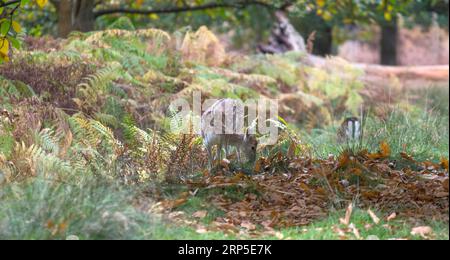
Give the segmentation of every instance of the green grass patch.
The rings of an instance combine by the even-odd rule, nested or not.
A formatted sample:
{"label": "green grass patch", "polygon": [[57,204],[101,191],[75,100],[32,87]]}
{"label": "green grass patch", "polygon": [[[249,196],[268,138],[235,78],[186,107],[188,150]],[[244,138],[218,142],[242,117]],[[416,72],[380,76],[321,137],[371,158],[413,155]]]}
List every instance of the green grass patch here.
{"label": "green grass patch", "polygon": [[132,193],[113,183],[104,181],[91,177],[85,177],[75,182],[68,180],[60,182],[39,177],[20,184],[10,184],[3,186],[0,191],[0,239],[29,239],[33,240],[48,239],[65,239],[69,236],[76,236],[81,239],[128,239],[151,238],[145,235],[154,223],[146,215],[139,212],[131,205]]}
{"label": "green grass patch", "polygon": [[[346,226],[340,223],[339,219],[344,217],[345,211],[339,211],[333,213],[327,218],[303,227],[294,227],[275,230],[275,234],[265,235],[263,230],[257,230],[261,235],[257,237],[246,235],[235,235],[226,233],[219,231],[198,232],[194,227],[185,226],[165,225],[153,228],[152,234],[156,239],[199,240],[217,239],[222,240],[251,239],[274,240],[284,239],[287,240],[356,240],[357,238],[352,231]],[[389,222],[383,220],[378,224],[374,224],[369,214],[365,210],[356,209],[352,215],[351,221],[357,229],[362,240],[420,240],[425,238],[410,233],[415,226],[409,223],[407,219],[401,218],[396,219]],[[442,222],[430,221],[420,224],[432,228],[433,232],[427,236],[427,239],[440,240],[449,240],[449,224]],[[377,215],[381,218],[384,214],[378,212]],[[345,233],[340,234],[340,230]]]}
{"label": "green grass patch", "polygon": [[[377,238],[381,240],[398,239],[409,239],[407,240],[423,239],[419,236],[414,236],[410,234],[414,226],[408,223],[406,219],[399,218],[389,222],[382,220],[379,224],[375,224],[368,213],[363,210],[358,209],[353,212],[351,221],[359,232],[362,240],[363,239]],[[346,232],[347,227],[341,224],[339,219],[344,217],[345,213],[344,211],[340,211],[331,214],[327,219],[317,222],[305,227],[291,228],[285,229],[280,231],[285,239],[304,240],[324,240],[357,239],[353,232]],[[423,225],[429,226],[433,229],[433,233],[430,237],[430,239],[448,240],[449,238],[448,234],[449,230],[448,223],[430,221],[429,223],[423,223]],[[345,236],[341,237],[337,229],[338,228],[345,231]],[[276,239],[278,238],[269,236],[265,239]],[[380,218],[384,215],[378,212],[377,214]]]}
{"label": "green grass patch", "polygon": [[302,137],[305,143],[310,144],[314,156],[325,158],[330,154],[337,155],[347,149],[358,150],[367,149],[371,152],[376,152],[379,148],[379,144],[384,141],[389,144],[394,159],[400,159],[400,152],[405,152],[413,157],[417,160],[430,160],[437,161],[443,157],[448,157],[449,153],[448,149],[449,145],[448,118],[443,117],[431,112],[426,112],[421,109],[417,109],[407,112],[399,109],[389,114],[388,118],[382,119],[373,117],[369,117],[366,121],[362,143],[344,144],[339,144],[336,139],[337,127],[333,126],[322,129],[315,129],[310,132],[303,132]]}

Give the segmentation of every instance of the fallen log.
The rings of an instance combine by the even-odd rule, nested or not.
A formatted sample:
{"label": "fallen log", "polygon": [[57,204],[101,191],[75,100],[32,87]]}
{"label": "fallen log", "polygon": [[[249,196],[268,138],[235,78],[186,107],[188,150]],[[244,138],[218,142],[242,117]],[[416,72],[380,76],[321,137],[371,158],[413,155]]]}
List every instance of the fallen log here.
{"label": "fallen log", "polygon": [[278,11],[275,15],[276,19],[276,23],[274,27],[270,38],[268,44],[260,44],[257,49],[262,53],[269,54],[273,54],[284,53],[289,51],[293,51],[306,52],[306,47],[304,38],[298,33],[294,27],[290,22],[288,18],[284,12]]}
{"label": "fallen log", "polygon": [[449,81],[449,65],[423,66],[403,66],[399,67],[364,64],[356,64],[354,65],[364,70],[368,74],[373,75],[377,75],[382,77],[389,76],[393,76],[406,80],[417,79],[435,81]]}
{"label": "fallen log", "polygon": [[[386,66],[374,64],[368,64],[354,63],[353,65],[357,68],[362,69],[365,73],[367,78],[373,79],[380,78],[384,80],[394,77],[398,78],[401,81],[424,81],[444,83],[449,81],[449,65],[442,65],[420,66]],[[319,68],[325,66],[326,62],[326,58],[324,58],[312,55],[309,55],[308,59],[308,63],[311,65]]]}

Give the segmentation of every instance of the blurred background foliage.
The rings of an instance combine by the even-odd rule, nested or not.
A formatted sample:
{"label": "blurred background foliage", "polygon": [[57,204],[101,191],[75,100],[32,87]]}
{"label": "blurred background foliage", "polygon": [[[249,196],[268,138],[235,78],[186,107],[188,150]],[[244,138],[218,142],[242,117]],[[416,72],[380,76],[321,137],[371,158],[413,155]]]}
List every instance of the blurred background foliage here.
{"label": "blurred background foliage", "polygon": [[[448,30],[448,0],[403,1],[389,0],[275,0],[171,0],[103,1],[81,0],[0,0],[0,70],[0,238],[63,239],[76,235],[81,239],[140,238],[159,238],[154,233],[157,226],[167,236],[168,229],[149,216],[151,202],[140,202],[140,196],[161,201],[178,184],[205,177],[206,155],[199,136],[175,134],[169,130],[173,120],[169,105],[176,98],[191,99],[193,91],[201,91],[202,98],[279,99],[281,137],[274,146],[258,148],[262,157],[271,158],[268,172],[287,168],[294,159],[336,157],[352,148],[363,148],[376,153],[381,142],[389,144],[393,160],[401,160],[401,154],[448,168],[449,138],[448,78],[444,88],[420,81],[420,89],[403,88],[407,75],[372,76],[364,67],[334,56],[322,58],[300,51],[268,55],[255,53],[258,45],[272,37],[278,11],[286,13],[290,21],[305,39],[308,46],[314,37],[313,53],[325,56],[336,52],[336,46],[349,39],[379,40],[384,64],[396,64],[395,45],[399,25],[427,27],[438,24]],[[359,143],[339,143],[336,134],[344,117],[358,115],[364,107],[367,113],[366,131]],[[429,56],[435,53],[426,50],[422,56]],[[377,29],[382,37],[373,36]]]}
{"label": "blurred background foliage", "polygon": [[[380,41],[382,52],[385,48],[386,54],[382,56],[382,63],[395,66],[395,50],[388,50],[396,47],[391,44],[396,40],[398,21],[400,17],[403,25],[408,26],[420,25],[426,28],[436,23],[448,30],[448,0],[348,0],[338,1],[316,0],[189,0],[111,0],[99,1],[77,0],[29,0],[27,1],[1,1],[2,5],[14,2],[20,3],[20,9],[12,13],[14,17],[30,35],[37,36],[48,34],[65,38],[73,31],[88,31],[122,26],[117,20],[124,17],[129,18],[133,28],[157,28],[172,32],[188,26],[194,30],[206,24],[216,32],[226,35],[235,48],[254,50],[257,44],[266,40],[274,23],[274,13],[278,10],[285,11],[297,30],[306,38],[315,31],[315,44],[314,53],[322,55],[335,54],[337,45],[347,38],[355,36],[354,32],[356,28],[369,28],[368,25],[377,25],[382,28]],[[15,6],[9,5],[0,9],[0,16],[7,17]],[[6,28],[6,22],[2,20],[2,26]]]}

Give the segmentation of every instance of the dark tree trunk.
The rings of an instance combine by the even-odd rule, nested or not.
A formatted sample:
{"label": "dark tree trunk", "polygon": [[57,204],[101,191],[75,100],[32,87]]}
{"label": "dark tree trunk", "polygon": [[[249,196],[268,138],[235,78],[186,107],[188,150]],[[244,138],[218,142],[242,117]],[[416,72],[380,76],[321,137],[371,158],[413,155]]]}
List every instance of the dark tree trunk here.
{"label": "dark tree trunk", "polygon": [[332,27],[328,26],[322,31],[318,31],[317,33],[316,40],[314,43],[314,48],[313,53],[317,55],[324,56],[330,55],[333,54],[333,42]]}
{"label": "dark tree trunk", "polygon": [[58,37],[66,37],[73,31],[79,31],[86,32],[94,30],[95,24],[95,14],[94,16],[95,1],[91,0],[52,0],[52,2],[55,6],[57,10],[58,20]]}
{"label": "dark tree trunk", "polygon": [[64,38],[68,36],[71,31],[73,31],[72,21],[71,16],[72,18],[72,7],[71,0],[59,0],[55,5],[57,10],[58,22],[58,36]]}
{"label": "dark tree trunk", "polygon": [[95,16],[94,12],[95,4],[96,6],[95,1],[91,0],[77,0],[74,5],[73,10],[72,16],[74,21],[73,20],[74,29],[82,32],[86,32],[94,30],[95,24]]}
{"label": "dark tree trunk", "polygon": [[387,23],[381,26],[382,31],[381,40],[380,46],[381,44],[381,65],[390,65],[394,66],[398,64],[397,61],[398,31],[398,27],[397,20],[395,19],[391,23]]}

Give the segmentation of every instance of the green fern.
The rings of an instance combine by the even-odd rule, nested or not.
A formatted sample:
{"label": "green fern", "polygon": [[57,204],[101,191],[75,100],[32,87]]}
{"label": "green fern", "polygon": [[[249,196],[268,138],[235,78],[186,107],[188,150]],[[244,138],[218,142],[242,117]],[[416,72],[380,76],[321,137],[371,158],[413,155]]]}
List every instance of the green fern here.
{"label": "green fern", "polygon": [[108,66],[96,72],[96,73],[85,78],[83,83],[79,84],[77,88],[81,88],[85,92],[92,91],[105,92],[108,88],[110,86],[111,82],[118,78],[119,71],[121,70],[121,65],[115,61]]}
{"label": "green fern", "polygon": [[131,115],[125,115],[123,119],[122,124],[121,122],[124,138],[126,143],[132,147],[134,147],[138,144],[137,139],[136,127],[136,123],[134,119]]}
{"label": "green fern", "polygon": [[25,97],[25,98],[34,96],[36,95],[33,89],[29,86],[20,81],[16,81],[10,80],[5,78],[0,75],[0,101],[6,102],[11,97],[18,98]]}
{"label": "green fern", "polygon": [[112,130],[104,125],[98,121],[91,119],[86,119],[80,116],[75,116],[71,118],[70,117],[69,121],[73,131],[78,141],[85,146],[95,149],[103,148],[111,150],[110,156],[114,157],[116,153],[120,150],[122,145],[121,142],[116,139]]}
{"label": "green fern", "polygon": [[46,129],[43,129],[39,132],[34,134],[34,143],[42,148],[45,152],[53,154],[59,154],[60,148],[60,144],[61,136],[56,135],[54,130],[48,128],[44,128]]}
{"label": "green fern", "polygon": [[120,124],[120,123],[117,117],[113,115],[105,113],[95,113],[95,120],[99,121],[100,122],[104,125],[106,125],[113,128],[118,128]]}
{"label": "green fern", "polygon": [[77,96],[74,100],[81,109],[94,110],[98,109],[95,105],[99,103],[101,99],[108,95],[108,91],[111,89],[112,83],[115,80],[120,76],[121,69],[122,69],[121,65],[116,62],[110,64],[106,67],[97,71],[96,73],[85,78],[82,83],[77,86]]}

